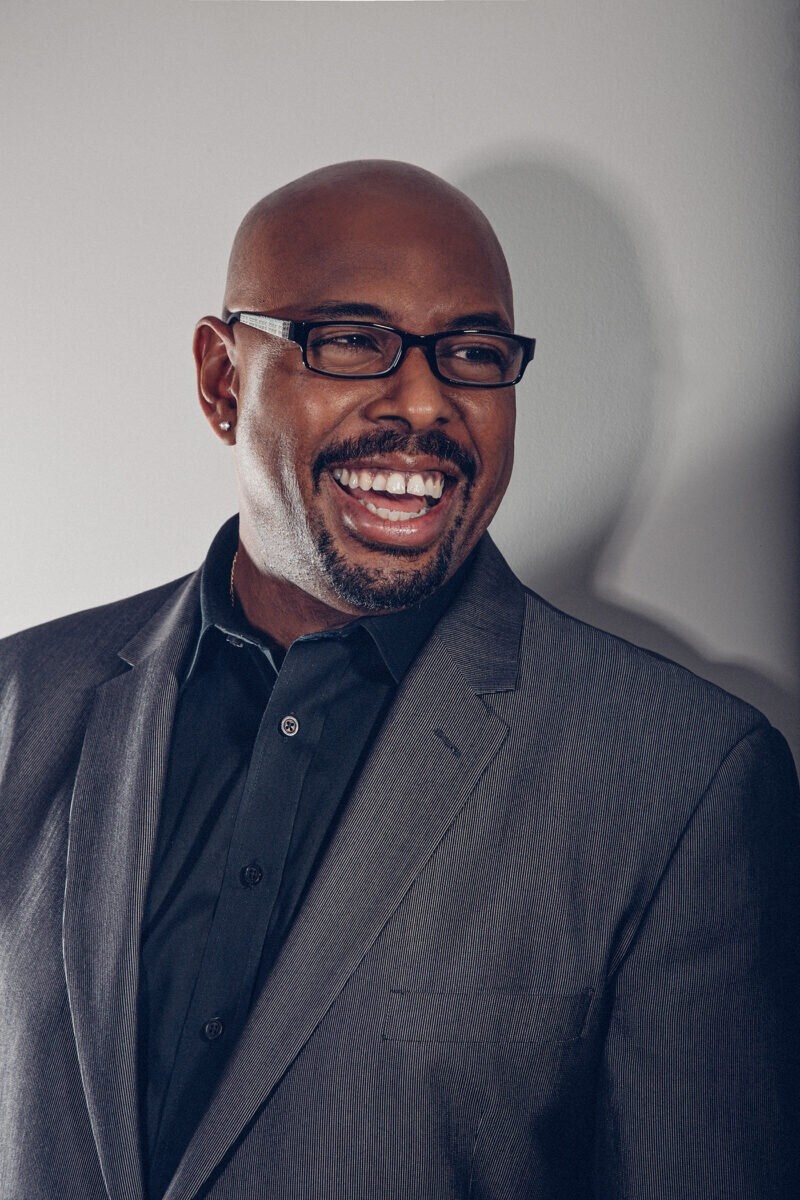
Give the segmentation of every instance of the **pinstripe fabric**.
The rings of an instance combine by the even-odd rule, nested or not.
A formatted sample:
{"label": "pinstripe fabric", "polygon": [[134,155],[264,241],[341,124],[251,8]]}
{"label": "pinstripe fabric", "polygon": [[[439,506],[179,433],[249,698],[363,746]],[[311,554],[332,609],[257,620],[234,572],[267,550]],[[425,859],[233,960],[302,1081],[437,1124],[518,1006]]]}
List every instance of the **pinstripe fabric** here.
{"label": "pinstripe fabric", "polygon": [[[576,1198],[797,1200],[797,1179],[782,1147],[797,1118],[790,1089],[796,1074],[798,848],[796,783],[783,741],[755,711],[673,665],[574,621],[523,591],[486,538],[472,577],[407,675],[355,788],[335,837],[214,1099],[169,1187],[167,1199],[468,1197],[474,1200],[570,1200]],[[130,1200],[140,1197],[134,1049],[138,932],[170,725],[174,672],[184,649],[195,585],[192,581],[8,639],[0,648],[3,675],[0,990],[9,1046],[0,1087],[0,1197]],[[64,959],[59,945],[64,895]]]}
{"label": "pinstripe fabric", "polygon": [[[120,676],[98,689],[73,794],[64,908],[64,954],[68,992],[85,1091],[108,1191],[127,1200],[139,1200],[142,1195],[137,1089],[137,1002],[139,971],[139,942],[149,866],[155,843],[159,800],[166,767],[169,731],[178,691],[177,677],[149,662],[139,668],[140,679]],[[137,730],[137,738],[119,747],[118,730],[125,727]]]}

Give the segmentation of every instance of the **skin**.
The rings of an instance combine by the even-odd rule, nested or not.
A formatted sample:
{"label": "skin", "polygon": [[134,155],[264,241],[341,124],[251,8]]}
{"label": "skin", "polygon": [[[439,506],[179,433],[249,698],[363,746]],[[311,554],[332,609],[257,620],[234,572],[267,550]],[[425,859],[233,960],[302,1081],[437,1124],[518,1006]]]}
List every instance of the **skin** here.
{"label": "skin", "polygon": [[[435,379],[419,347],[410,350],[397,373],[385,379],[337,380],[305,369],[299,345],[209,315],[197,323],[194,345],[201,407],[215,434],[234,448],[240,509],[240,543],[235,588],[249,620],[285,647],[302,634],[341,626],[359,615],[407,607],[443,583],[468,556],[491,520],[506,489],[512,469],[515,404],[514,389],[462,389]],[[426,171],[401,163],[368,161],[342,164],[314,172],[263,199],[245,218],[233,244],[225,296],[226,312],[245,310],[291,319],[320,319],[322,305],[344,306],[335,319],[347,319],[353,304],[373,306],[351,315],[422,334],[475,323],[513,330],[513,296],[503,253],[487,220],[466,196]],[[442,500],[420,519],[391,523],[372,514],[330,474],[336,466],[385,471],[444,471],[448,481]],[[419,506],[413,497],[381,498],[380,505]],[[463,318],[486,313],[480,322]]]}

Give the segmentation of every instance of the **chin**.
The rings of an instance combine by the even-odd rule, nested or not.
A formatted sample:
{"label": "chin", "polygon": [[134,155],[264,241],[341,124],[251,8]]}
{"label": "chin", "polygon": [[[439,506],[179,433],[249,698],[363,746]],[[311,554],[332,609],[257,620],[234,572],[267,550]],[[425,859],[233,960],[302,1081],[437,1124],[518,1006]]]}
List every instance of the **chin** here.
{"label": "chin", "polygon": [[434,550],[425,552],[400,548],[375,547],[375,566],[354,561],[336,547],[327,529],[317,539],[317,549],[327,583],[340,602],[359,612],[384,612],[405,609],[420,603],[434,593],[446,580],[458,564],[453,562],[458,529],[456,524]]}

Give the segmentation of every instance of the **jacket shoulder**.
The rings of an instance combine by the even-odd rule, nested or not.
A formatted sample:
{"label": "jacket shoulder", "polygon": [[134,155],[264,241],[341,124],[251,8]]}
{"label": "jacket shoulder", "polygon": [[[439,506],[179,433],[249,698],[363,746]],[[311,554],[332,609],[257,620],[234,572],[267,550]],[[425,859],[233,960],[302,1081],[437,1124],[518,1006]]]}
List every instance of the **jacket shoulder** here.
{"label": "jacket shoulder", "polygon": [[707,737],[716,732],[735,739],[768,722],[756,708],[670,659],[562,611],[520,581],[487,534],[479,545],[473,570],[449,621],[449,640],[471,685],[480,693],[508,694],[508,704],[521,719],[539,717],[550,722],[555,736],[560,729],[579,742],[591,731],[621,736],[639,734],[645,744],[669,730]]}
{"label": "jacket shoulder", "polygon": [[603,726],[608,734],[615,728],[635,740],[632,746],[650,744],[682,744],[730,745],[760,728],[769,729],[769,722],[757,708],[671,659],[589,624],[551,605],[530,589],[525,587],[526,606],[520,661],[521,680],[526,677],[539,693],[558,697],[564,715],[580,722]]}
{"label": "jacket shoulder", "polygon": [[189,575],[129,597],[52,620],[0,639],[0,689],[15,678],[21,681],[36,681],[38,688],[46,689],[50,685],[91,686],[98,674],[102,674],[117,662],[120,649],[168,602],[193,578]]}

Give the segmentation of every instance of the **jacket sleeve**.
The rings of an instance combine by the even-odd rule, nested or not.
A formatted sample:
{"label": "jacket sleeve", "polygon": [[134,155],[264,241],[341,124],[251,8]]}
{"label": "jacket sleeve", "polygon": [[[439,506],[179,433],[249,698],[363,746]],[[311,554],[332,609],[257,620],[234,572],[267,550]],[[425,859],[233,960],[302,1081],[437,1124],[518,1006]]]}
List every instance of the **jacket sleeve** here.
{"label": "jacket sleeve", "polygon": [[798,1091],[800,995],[798,940],[800,936],[800,813],[796,774],[782,736],[764,724],[737,743],[721,764],[674,851],[616,981],[596,1127],[595,1195],[604,1200],[709,1200],[796,1200],[800,1196]]}

